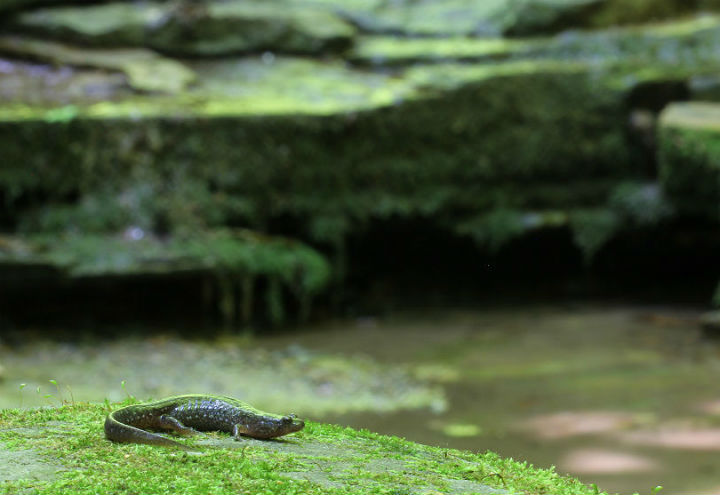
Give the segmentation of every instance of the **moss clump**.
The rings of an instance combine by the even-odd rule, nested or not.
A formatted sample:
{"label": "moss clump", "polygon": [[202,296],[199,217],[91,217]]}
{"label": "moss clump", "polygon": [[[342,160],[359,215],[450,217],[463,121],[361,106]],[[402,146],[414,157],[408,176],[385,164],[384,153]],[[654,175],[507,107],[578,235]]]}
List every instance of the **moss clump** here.
{"label": "moss clump", "polygon": [[590,494],[598,492],[574,479],[560,476],[551,470],[538,469],[526,463],[501,458],[490,452],[481,454],[424,446],[398,438],[308,421],[305,429],[279,441],[233,440],[226,434],[206,434],[189,441],[199,453],[177,452],[163,448],[143,445],[118,445],[102,439],[102,421],[110,408],[110,404],[77,404],[53,408],[0,411],[0,441],[19,456],[28,451],[64,466],[53,479],[40,480],[28,479],[0,481],[0,493],[16,493],[31,489],[35,493],[165,493],[293,493],[314,494],[385,493],[408,493],[433,491],[489,494],[513,492],[567,494]]}

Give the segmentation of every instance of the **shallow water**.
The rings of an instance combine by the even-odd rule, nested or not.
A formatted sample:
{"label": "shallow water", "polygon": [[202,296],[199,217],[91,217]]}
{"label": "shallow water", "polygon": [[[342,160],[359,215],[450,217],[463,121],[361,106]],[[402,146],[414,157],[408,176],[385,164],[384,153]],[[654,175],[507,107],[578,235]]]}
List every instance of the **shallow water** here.
{"label": "shallow water", "polygon": [[[5,381],[0,384],[0,408],[57,403],[59,396],[70,400],[69,384],[76,400],[120,399],[128,392],[141,398],[197,391],[232,394],[279,413],[294,409],[310,418],[352,425],[429,444],[479,451],[490,450],[543,467],[556,466],[559,472],[572,474],[609,492],[646,493],[659,484],[665,494],[720,493],[720,345],[702,338],[697,325],[698,311],[684,309],[596,306],[513,307],[494,310],[437,310],[344,320],[255,339],[224,338],[208,343],[160,336],[85,343],[36,342],[23,348],[0,347],[0,362],[7,368]],[[47,381],[57,379],[60,391]]]}
{"label": "shallow water", "polygon": [[720,493],[720,349],[716,343],[703,339],[697,325],[695,311],[660,308],[596,307],[536,307],[494,311],[467,311],[415,313],[380,319],[365,318],[352,323],[340,322],[312,332],[272,339],[267,345],[283,345],[290,339],[320,352],[363,353],[381,361],[414,365],[417,375],[444,383],[449,406],[446,412],[411,411],[388,414],[353,414],[328,418],[335,421],[403,437],[424,443],[479,451],[490,450],[543,467],[555,466],[560,473],[569,473],[612,493],[647,493],[658,484],[664,487],[663,493]]}

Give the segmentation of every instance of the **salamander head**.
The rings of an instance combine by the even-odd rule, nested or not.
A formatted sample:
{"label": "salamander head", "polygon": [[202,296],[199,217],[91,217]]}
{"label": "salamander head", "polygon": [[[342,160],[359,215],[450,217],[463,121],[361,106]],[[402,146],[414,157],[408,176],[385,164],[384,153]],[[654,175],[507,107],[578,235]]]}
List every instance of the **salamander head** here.
{"label": "salamander head", "polygon": [[260,439],[268,439],[277,437],[299,431],[304,428],[304,421],[297,419],[295,414],[285,415],[287,416],[265,415],[254,417],[252,421],[248,421],[246,425],[237,425],[237,433]]}

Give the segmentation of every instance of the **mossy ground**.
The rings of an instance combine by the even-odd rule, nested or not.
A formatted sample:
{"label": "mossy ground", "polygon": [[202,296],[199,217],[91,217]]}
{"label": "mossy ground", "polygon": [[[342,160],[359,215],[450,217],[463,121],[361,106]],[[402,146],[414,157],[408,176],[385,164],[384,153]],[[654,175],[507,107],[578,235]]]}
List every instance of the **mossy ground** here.
{"label": "mossy ground", "polygon": [[52,408],[0,411],[0,439],[5,449],[40,456],[51,465],[62,466],[55,474],[44,479],[8,479],[0,481],[0,493],[112,493],[117,494],[160,493],[265,493],[341,494],[350,493],[469,493],[590,494],[598,491],[571,478],[562,477],[551,470],[541,470],[522,462],[501,458],[491,452],[480,454],[425,446],[394,437],[332,425],[309,422],[303,431],[276,441],[234,440],[226,434],[212,433],[182,441],[196,448],[197,452],[180,452],[152,446],[115,444],[103,439],[102,421],[109,410],[133,402],[129,400],[119,405],[81,403]]}

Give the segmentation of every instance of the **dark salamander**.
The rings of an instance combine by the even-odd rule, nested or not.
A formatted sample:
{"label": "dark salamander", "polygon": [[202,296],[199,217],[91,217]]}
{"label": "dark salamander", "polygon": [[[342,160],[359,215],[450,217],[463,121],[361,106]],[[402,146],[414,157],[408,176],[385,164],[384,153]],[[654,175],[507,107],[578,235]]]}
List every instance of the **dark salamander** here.
{"label": "dark salamander", "polygon": [[136,443],[177,447],[187,449],[186,445],[145,430],[168,430],[184,435],[194,434],[198,431],[221,431],[230,433],[236,438],[243,436],[261,439],[269,439],[299,431],[304,427],[304,422],[291,415],[282,416],[261,411],[244,402],[230,397],[207,395],[181,395],[149,403],[128,406],[112,412],[107,416],[104,427],[106,438],[115,442]]}

